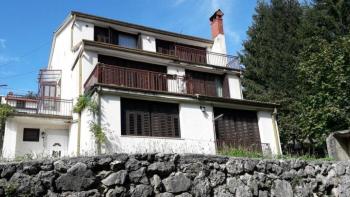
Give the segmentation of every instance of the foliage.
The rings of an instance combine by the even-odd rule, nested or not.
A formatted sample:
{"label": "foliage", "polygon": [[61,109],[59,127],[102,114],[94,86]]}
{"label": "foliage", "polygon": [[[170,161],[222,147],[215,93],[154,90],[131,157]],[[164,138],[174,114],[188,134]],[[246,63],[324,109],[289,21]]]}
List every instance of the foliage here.
{"label": "foliage", "polygon": [[7,184],[4,189],[5,191],[5,196],[12,197],[10,196],[15,196],[16,192],[17,192],[18,184],[16,183],[11,183],[11,182]]}
{"label": "foliage", "polygon": [[10,114],[14,112],[14,110],[10,105],[6,104],[0,104],[0,119],[1,121],[5,121]]}
{"label": "foliage", "polygon": [[248,38],[244,43],[244,49],[241,55],[241,60],[245,67],[243,82],[244,90],[244,97],[248,99],[278,103],[282,106],[279,110],[278,122],[280,129],[282,141],[286,144],[299,130],[296,117],[298,113],[295,100],[297,100],[298,92],[297,87],[298,83],[296,73],[298,62],[298,55],[301,48],[298,33],[298,28],[301,22],[302,11],[302,7],[297,0],[272,0],[271,2],[259,1],[256,9],[256,13],[253,17],[253,23],[247,32]]}
{"label": "foliage", "polygon": [[315,147],[325,147],[325,140],[329,133],[334,131],[346,129],[350,128],[350,41],[350,36],[340,37],[336,40],[330,43],[326,40],[322,39],[318,39],[301,54],[301,60],[299,70],[299,76],[302,83],[302,90],[305,96],[300,101],[301,111],[299,121],[298,121],[302,130],[300,137],[309,141]]}
{"label": "foliage", "polygon": [[74,113],[81,113],[88,105],[89,107],[89,105],[91,98],[91,97],[84,95],[80,95],[77,102],[74,107],[73,110]]}
{"label": "foliage", "polygon": [[93,121],[91,121],[90,124],[90,133],[91,131],[94,135],[97,143],[100,144],[104,143],[105,141],[105,135],[101,126]]}
{"label": "foliage", "polygon": [[34,99],[36,99],[38,97],[37,94],[31,91],[28,91],[26,95],[24,95],[25,98]]}
{"label": "foliage", "polygon": [[236,148],[224,148],[218,152],[220,153],[218,154],[222,155],[235,157],[239,157],[256,158],[261,158],[263,157],[262,153],[254,151],[249,151],[244,149]]}

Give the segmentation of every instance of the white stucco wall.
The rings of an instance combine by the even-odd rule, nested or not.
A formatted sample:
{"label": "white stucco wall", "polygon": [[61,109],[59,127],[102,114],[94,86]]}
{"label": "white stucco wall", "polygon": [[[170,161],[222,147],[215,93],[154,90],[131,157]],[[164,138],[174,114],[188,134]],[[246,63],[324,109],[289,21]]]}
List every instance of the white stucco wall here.
{"label": "white stucco wall", "polygon": [[273,155],[276,155],[281,153],[281,144],[280,146],[279,141],[277,138],[279,137],[277,133],[275,133],[279,131],[274,131],[274,124],[276,124],[277,123],[273,121],[272,116],[272,112],[260,111],[257,113],[258,119],[258,123],[261,141],[262,145],[264,143],[269,144],[271,151]]}
{"label": "white stucco wall", "polygon": [[241,82],[239,76],[235,75],[228,75],[228,79],[229,87],[230,98],[239,99],[243,99],[242,89],[241,86]]}
{"label": "white stucco wall", "polygon": [[96,52],[88,51],[84,51],[82,57],[82,92],[84,92],[84,84],[88,78],[98,62],[98,55]]}
{"label": "white stucco wall", "polygon": [[227,54],[226,46],[225,37],[223,34],[219,34],[214,38],[214,42],[210,51],[216,53]]}
{"label": "white stucco wall", "polygon": [[5,129],[3,145],[2,155],[4,158],[8,158],[11,159],[15,158],[17,135],[17,125],[14,119],[12,118],[8,118],[6,121],[5,125]]}
{"label": "white stucco wall", "polygon": [[174,153],[194,153],[215,154],[214,131],[212,122],[213,114],[213,109],[209,106],[205,106],[207,111],[205,115],[200,109],[200,105],[192,104],[179,104],[180,112],[180,128],[181,138],[144,137],[138,136],[121,136],[121,126],[120,97],[103,95],[101,98],[101,107],[102,119],[101,124],[106,134],[107,139],[105,152],[110,153],[121,152],[132,153],[153,152]]}
{"label": "white stucco wall", "polygon": [[[66,125],[63,120],[59,121],[43,118],[19,117],[9,118],[6,123],[5,130],[4,142],[3,151],[3,157],[6,158],[12,159],[18,156],[23,156],[26,154],[30,154],[35,157],[46,156],[50,155],[52,152],[52,144],[57,142],[61,144],[62,156],[68,155],[67,149],[68,137],[68,129]],[[39,141],[35,142],[29,141],[23,141],[23,132],[24,128],[35,128],[40,129]],[[45,138],[42,138],[41,132],[45,132],[46,134]]]}
{"label": "white stucco wall", "polygon": [[83,39],[88,40],[94,40],[94,24],[77,20],[78,21],[75,21],[73,28],[73,39],[72,46],[74,46],[83,40]]}
{"label": "white stucco wall", "polygon": [[81,114],[81,136],[80,147],[81,151],[80,155],[92,155],[96,154],[96,147],[95,138],[93,134],[90,130],[90,124],[93,119],[92,114],[89,110],[85,109],[84,109]]}
{"label": "white stucco wall", "polygon": [[167,74],[174,75],[178,76],[177,77],[176,79],[168,79],[168,90],[169,92],[180,93],[186,93],[186,82],[183,77],[185,76],[185,69],[180,67],[172,66],[167,66]]}
{"label": "white stucco wall", "polygon": [[156,52],[156,41],[154,37],[146,35],[141,35],[141,39],[142,49],[146,51]]}

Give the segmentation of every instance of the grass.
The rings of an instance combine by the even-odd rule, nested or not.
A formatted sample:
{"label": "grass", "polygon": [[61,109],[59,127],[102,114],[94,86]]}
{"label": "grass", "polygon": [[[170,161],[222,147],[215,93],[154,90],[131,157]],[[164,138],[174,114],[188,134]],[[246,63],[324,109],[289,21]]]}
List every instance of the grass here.
{"label": "grass", "polygon": [[234,157],[239,157],[256,158],[263,158],[263,157],[262,153],[254,151],[250,151],[242,149],[232,148],[228,148],[230,149],[224,149],[219,151],[219,154],[222,155]]}
{"label": "grass", "polygon": [[[217,153],[220,155],[234,157],[256,158],[261,159],[271,159],[271,157],[265,156],[260,152],[255,151],[251,151],[243,149],[231,148],[226,148],[221,150]],[[289,155],[282,155],[275,157],[275,159],[290,160],[295,160],[314,161],[334,161],[334,159],[327,157],[322,158],[307,154],[305,155],[293,155],[287,154]]]}

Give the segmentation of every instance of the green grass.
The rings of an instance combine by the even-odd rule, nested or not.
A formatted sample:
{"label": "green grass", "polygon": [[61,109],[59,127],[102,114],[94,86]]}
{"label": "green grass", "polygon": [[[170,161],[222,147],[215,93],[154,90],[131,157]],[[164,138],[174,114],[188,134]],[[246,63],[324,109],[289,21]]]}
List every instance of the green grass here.
{"label": "green grass", "polygon": [[219,151],[219,154],[222,155],[234,157],[239,157],[256,158],[263,158],[263,157],[262,153],[254,151],[250,151],[242,149],[236,149],[230,148],[228,149],[224,149]]}
{"label": "green grass", "polygon": [[[225,148],[221,150],[219,150],[218,154],[220,155],[234,157],[257,158],[260,159],[271,159],[271,157],[264,156],[261,152],[245,150],[246,149],[229,148]],[[292,155],[288,154],[290,155],[283,155],[275,157],[275,159],[290,160],[295,160],[314,161],[332,161],[335,160],[329,157],[320,158],[313,155],[305,154],[307,155]]]}

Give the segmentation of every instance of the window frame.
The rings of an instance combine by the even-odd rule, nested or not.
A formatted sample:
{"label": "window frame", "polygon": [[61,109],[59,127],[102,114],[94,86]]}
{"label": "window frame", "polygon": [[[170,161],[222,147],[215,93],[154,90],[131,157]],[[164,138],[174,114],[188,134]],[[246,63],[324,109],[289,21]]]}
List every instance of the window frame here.
{"label": "window frame", "polygon": [[[25,142],[39,142],[40,140],[40,129],[38,128],[23,128],[23,134],[22,141]],[[33,131],[37,132],[37,133],[31,136],[32,135],[27,136],[29,135],[24,133],[29,132],[33,132]]]}

